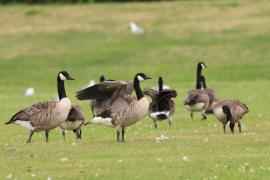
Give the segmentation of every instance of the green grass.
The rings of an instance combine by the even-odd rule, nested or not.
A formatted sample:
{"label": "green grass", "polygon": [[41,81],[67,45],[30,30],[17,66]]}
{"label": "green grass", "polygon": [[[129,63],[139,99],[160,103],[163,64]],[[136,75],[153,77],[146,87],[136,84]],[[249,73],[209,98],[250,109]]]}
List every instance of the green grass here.
{"label": "green grass", "polygon": [[[270,97],[268,90],[270,86],[270,53],[269,49],[270,33],[270,3],[266,0],[241,0],[237,1],[229,0],[227,1],[181,1],[157,3],[143,3],[68,5],[30,6],[16,5],[0,7],[0,105],[1,112],[0,129],[0,180],[12,173],[12,179],[31,179],[33,174],[37,175],[33,179],[45,179],[49,176],[53,179],[207,179],[270,179],[270,174],[270,130],[270,114],[268,104]],[[86,85],[90,79],[98,80],[100,73],[111,79],[132,79],[136,72],[144,72],[155,79],[143,83],[143,87],[156,85],[158,76],[162,75],[166,83],[177,90],[179,95],[175,100],[177,107],[172,129],[169,129],[167,122],[158,123],[158,129],[154,131],[152,121],[147,117],[135,125],[127,128],[126,143],[116,144],[116,130],[99,126],[90,125],[83,128],[83,139],[77,142],[70,131],[67,135],[67,141],[63,142],[59,129],[51,130],[49,143],[45,144],[43,132],[33,135],[33,144],[25,144],[28,134],[27,130],[17,125],[3,125],[15,112],[36,102],[52,99],[56,94],[56,73],[65,68],[77,81],[66,83],[67,92],[72,101],[82,106],[88,121],[92,115],[86,102],[78,102],[74,97],[76,90]],[[220,98],[237,98],[246,103],[251,111],[243,119],[243,134],[223,134],[221,125],[212,115],[205,121],[201,121],[198,113],[192,122],[183,105],[183,100],[187,91],[195,86],[195,65],[202,58],[209,67],[204,71],[209,86],[215,90]],[[135,21],[145,29],[146,33],[140,37],[135,37],[130,34],[128,27],[129,21]],[[23,97],[23,90],[31,86],[35,87],[36,93],[34,97]],[[156,142],[155,138],[164,134],[170,138],[166,141]],[[62,162],[60,158],[68,158],[68,162]],[[183,161],[184,156],[188,157],[189,161]]]}

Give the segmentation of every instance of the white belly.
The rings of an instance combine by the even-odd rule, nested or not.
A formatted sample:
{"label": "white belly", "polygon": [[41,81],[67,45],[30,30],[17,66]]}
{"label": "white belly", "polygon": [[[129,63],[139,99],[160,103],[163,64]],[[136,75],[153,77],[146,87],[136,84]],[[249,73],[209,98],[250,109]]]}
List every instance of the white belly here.
{"label": "white belly", "polygon": [[17,124],[30,130],[34,130],[34,128],[30,123],[30,121],[27,121],[17,120],[16,119],[15,124]]}
{"label": "white belly", "polygon": [[82,125],[83,121],[79,120],[77,120],[72,122],[70,121],[66,121],[60,124],[60,126],[62,129],[71,130],[77,129]]}
{"label": "white belly", "polygon": [[186,109],[190,111],[194,111],[192,112],[196,111],[200,111],[204,109],[205,105],[205,103],[197,103],[193,105],[185,105]]}
{"label": "white belly", "polygon": [[169,115],[169,111],[156,111],[158,112],[154,112],[150,114],[151,118],[156,119],[158,119],[159,114],[160,115],[165,115],[168,119]]}

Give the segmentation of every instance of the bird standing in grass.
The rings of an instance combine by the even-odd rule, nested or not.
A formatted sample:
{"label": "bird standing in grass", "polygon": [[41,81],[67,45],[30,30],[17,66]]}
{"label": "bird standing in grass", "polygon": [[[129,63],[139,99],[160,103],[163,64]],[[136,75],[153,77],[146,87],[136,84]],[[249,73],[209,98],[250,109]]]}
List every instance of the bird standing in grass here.
{"label": "bird standing in grass", "polygon": [[172,98],[174,98],[177,96],[177,92],[175,90],[171,89],[163,89],[163,81],[162,77],[159,77],[158,84],[159,84],[159,88],[158,90],[150,88],[145,88],[143,93],[151,97],[152,101],[150,104],[149,113],[149,117],[152,118],[155,126],[156,129],[157,127],[157,121],[160,121],[168,119],[169,125],[171,128],[172,118],[172,117],[175,112],[175,104]]}
{"label": "bird standing in grass", "polygon": [[[140,81],[151,79],[143,73],[137,73],[134,78],[132,82],[133,88],[130,88],[130,81],[106,81],[84,89],[77,92],[76,97],[80,100],[96,100],[99,105],[99,110],[103,109],[96,117],[92,119],[91,123],[96,124],[101,124],[110,127],[115,127],[117,130],[117,142],[120,142],[120,129],[122,132],[122,142],[124,142],[125,128],[136,123],[137,122],[147,115],[149,107],[149,101],[144,96],[140,86]],[[135,89],[136,97],[132,96],[131,93]]]}
{"label": "bird standing in grass", "polygon": [[196,112],[201,112],[202,116],[202,119],[206,119],[206,111],[208,107],[210,102],[208,94],[204,91],[202,89],[201,77],[202,69],[206,68],[206,66],[204,62],[199,62],[197,66],[196,78],[196,89],[191,89],[193,90],[188,91],[187,95],[185,99],[184,104],[187,110],[190,111],[190,115],[193,120],[193,113]]}
{"label": "bird standing in grass", "polygon": [[58,94],[60,101],[58,102],[41,102],[33,105],[25,109],[21,110],[11,117],[11,118],[6,124],[14,123],[26,128],[30,129],[29,137],[27,143],[31,142],[32,135],[36,132],[45,131],[46,141],[48,143],[49,131],[55,128],[67,119],[69,113],[71,109],[71,101],[67,96],[65,91],[64,82],[66,80],[74,80],[67,71],[60,71],[57,76],[57,82]]}
{"label": "bird standing in grass", "polygon": [[65,141],[65,130],[72,130],[76,135],[77,139],[81,139],[82,131],[81,127],[84,123],[84,115],[82,110],[80,106],[78,105],[72,105],[71,109],[66,120],[62,123],[60,125],[61,131],[62,129],[62,134]]}
{"label": "bird standing in grass", "polygon": [[238,123],[239,132],[241,133],[241,123],[240,121],[244,115],[248,113],[249,111],[248,107],[243,103],[240,101],[236,99],[231,99],[229,100],[220,100],[215,103],[213,111],[214,112],[214,116],[223,124],[223,130],[225,134],[226,132],[226,125],[229,121],[229,126],[232,133],[234,133],[235,122],[236,123]]}

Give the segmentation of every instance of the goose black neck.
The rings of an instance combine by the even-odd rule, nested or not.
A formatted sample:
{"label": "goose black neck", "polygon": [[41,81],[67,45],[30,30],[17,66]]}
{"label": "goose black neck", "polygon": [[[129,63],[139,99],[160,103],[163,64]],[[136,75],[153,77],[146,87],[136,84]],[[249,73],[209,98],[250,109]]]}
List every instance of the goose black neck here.
{"label": "goose black neck", "polygon": [[231,112],[226,112],[226,116],[228,122],[229,120],[232,124],[233,122]]}
{"label": "goose black neck", "polygon": [[197,75],[196,73],[197,78],[196,83],[196,89],[201,89],[201,85],[200,80],[201,76],[202,68],[200,64],[198,64],[197,69]]}
{"label": "goose black neck", "polygon": [[207,87],[205,78],[202,74],[201,77],[201,85],[203,89],[206,89]]}
{"label": "goose black neck", "polygon": [[163,90],[163,81],[161,77],[160,77],[158,81],[159,87],[159,92]]}
{"label": "goose black neck", "polygon": [[59,75],[57,79],[57,84],[58,92],[59,100],[61,100],[63,98],[67,97],[66,94],[65,90],[64,81],[60,79]]}
{"label": "goose black neck", "polygon": [[139,100],[144,97],[143,93],[140,87],[140,83],[137,77],[135,77],[134,80],[133,84],[134,88],[137,98],[137,100]]}

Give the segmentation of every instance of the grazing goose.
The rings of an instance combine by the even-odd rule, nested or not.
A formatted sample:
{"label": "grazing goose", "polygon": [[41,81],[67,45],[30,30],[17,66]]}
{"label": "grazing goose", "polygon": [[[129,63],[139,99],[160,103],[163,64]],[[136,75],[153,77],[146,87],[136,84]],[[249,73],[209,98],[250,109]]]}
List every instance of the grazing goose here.
{"label": "grazing goose", "polygon": [[155,126],[155,128],[157,128],[157,124],[156,121],[160,121],[163,120],[168,119],[169,123],[170,128],[171,127],[172,117],[175,111],[175,104],[173,100],[170,98],[174,98],[177,96],[177,92],[175,90],[171,89],[163,89],[163,81],[162,77],[159,77],[158,83],[159,85],[159,91],[155,90],[156,89],[148,88],[144,89],[144,94],[150,96],[152,100],[151,104],[150,102],[149,113],[149,117],[152,118]]}
{"label": "grazing goose", "polygon": [[223,129],[225,134],[226,132],[226,126],[227,122],[230,122],[229,126],[231,130],[232,133],[234,133],[234,129],[235,123],[238,123],[239,131],[241,134],[241,123],[240,121],[243,116],[247,113],[249,112],[249,110],[247,106],[243,103],[236,99],[233,99],[229,100],[220,100],[215,103],[213,111],[214,112],[214,116],[222,123],[223,123]]}
{"label": "grazing goose", "polygon": [[197,75],[196,84],[196,89],[191,90],[188,92],[184,102],[184,104],[187,110],[190,111],[190,115],[193,120],[193,113],[196,112],[201,112],[203,118],[201,119],[206,119],[206,109],[208,108],[210,100],[209,101],[209,97],[206,92],[202,90],[201,77],[201,75],[202,69],[206,67],[205,63],[203,62],[199,62],[197,66],[197,72],[196,77]]}
{"label": "grazing goose", "polygon": [[31,142],[32,135],[36,132],[45,131],[46,138],[46,142],[48,142],[49,132],[50,130],[55,128],[67,119],[69,113],[71,109],[71,104],[70,100],[66,95],[64,84],[64,80],[74,80],[69,74],[69,73],[65,71],[61,71],[57,76],[57,82],[58,94],[60,101],[58,102],[41,102],[33,105],[25,109],[21,110],[11,117],[11,118],[6,124],[14,123],[26,128],[30,129],[29,139],[28,137],[27,143]]}
{"label": "grazing goose", "polygon": [[[92,113],[94,119],[95,115],[96,117],[95,113],[95,109],[97,105],[97,104],[96,100],[90,100],[89,103]],[[105,79],[104,75],[101,75],[99,81],[100,83],[105,81]]]}
{"label": "grazing goose", "polygon": [[60,124],[61,131],[62,129],[62,134],[65,141],[65,130],[71,130],[76,134],[77,138],[77,139],[81,139],[81,136],[82,132],[81,127],[84,123],[84,115],[82,110],[80,106],[78,105],[72,105],[71,109],[66,120]]}
{"label": "grazing goose", "polygon": [[120,140],[120,129],[122,129],[122,143],[124,141],[125,128],[130,125],[134,124],[147,115],[149,107],[149,102],[146,97],[144,97],[143,93],[140,87],[140,81],[151,79],[143,73],[137,73],[134,78],[133,82],[133,86],[137,97],[131,96],[129,82],[123,81],[105,81],[77,92],[76,96],[79,100],[83,100],[96,99],[99,104],[99,109],[104,109],[96,117],[92,119],[91,123],[96,124],[101,124],[106,126],[113,127],[117,128],[117,142],[121,141]]}

